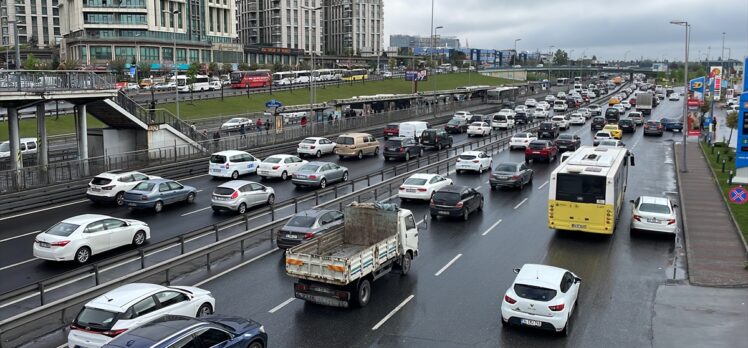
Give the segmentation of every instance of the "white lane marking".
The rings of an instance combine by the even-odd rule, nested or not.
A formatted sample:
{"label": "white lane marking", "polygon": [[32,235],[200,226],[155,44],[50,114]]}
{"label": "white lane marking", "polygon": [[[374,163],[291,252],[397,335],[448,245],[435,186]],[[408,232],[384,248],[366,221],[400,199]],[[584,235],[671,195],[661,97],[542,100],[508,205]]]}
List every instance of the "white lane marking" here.
{"label": "white lane marking", "polygon": [[81,203],[85,202],[89,202],[89,200],[87,199],[83,199],[81,200],[75,201],[57,205],[45,208],[35,210],[16,214],[0,218],[0,221],[6,220],[22,216],[33,214],[40,212],[56,209],[58,208]]}
{"label": "white lane marking", "polygon": [[475,188],[475,190],[479,190],[483,187],[481,186],[479,186]]}
{"label": "white lane marking", "polygon": [[23,264],[31,262],[37,260],[36,258],[32,258],[34,259],[30,259],[16,263],[2,267],[1,266],[0,271],[7,269]]}
{"label": "white lane marking", "polygon": [[500,219],[498,221],[489,227],[486,231],[482,233],[482,236],[484,236],[488,234],[491,230],[503,221],[504,220]]}
{"label": "white lane marking", "polygon": [[514,207],[515,211],[517,209],[525,203],[528,199],[529,198],[524,198],[521,202]]}
{"label": "white lane marking", "polygon": [[389,313],[381,320],[374,326],[372,327],[372,331],[374,331],[381,327],[385,322],[393,316],[409,302],[414,298],[414,294],[411,294],[402,302]]}
{"label": "white lane marking", "polygon": [[538,187],[539,190],[546,186],[548,183],[549,185],[549,181],[544,182],[541,186]]}
{"label": "white lane marking", "polygon": [[417,224],[418,225],[419,225],[425,221],[422,219],[418,221]]}
{"label": "white lane marking", "polygon": [[195,192],[199,193],[205,191],[202,189],[198,190]]}
{"label": "white lane marking", "polygon": [[192,286],[198,287],[206,283],[216,279],[236,270],[244,266],[280,250],[280,249],[276,248],[268,251],[253,258],[228,269],[195,284]]}
{"label": "white lane marking", "polygon": [[448,268],[462,256],[462,254],[457,254],[456,256],[443,267],[437,272],[436,271],[435,276],[439,276]]}
{"label": "white lane marking", "polygon": [[297,298],[290,298],[285,301],[268,311],[270,313],[274,313],[281,309],[287,305],[295,300]]}
{"label": "white lane marking", "polygon": [[34,234],[41,232],[40,230],[35,230],[37,231],[34,231],[22,234],[12,237],[7,238],[0,240],[0,243],[15,239],[29,235]]}
{"label": "white lane marking", "polygon": [[211,209],[211,206],[209,206],[207,207],[195,210],[187,213],[181,214],[182,217],[194,214],[199,212],[204,211],[208,209]]}

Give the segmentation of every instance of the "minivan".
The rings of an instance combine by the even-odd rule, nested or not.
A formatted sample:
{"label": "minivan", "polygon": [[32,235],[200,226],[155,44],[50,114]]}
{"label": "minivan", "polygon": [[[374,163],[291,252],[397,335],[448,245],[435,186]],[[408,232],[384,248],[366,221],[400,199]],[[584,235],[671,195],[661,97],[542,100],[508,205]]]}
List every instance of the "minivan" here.
{"label": "minivan", "polygon": [[[21,138],[20,140],[19,149],[22,156],[36,154],[37,152],[37,138]],[[9,141],[5,141],[0,144],[0,158],[7,158],[11,157],[10,152],[10,145]]]}
{"label": "minivan", "polygon": [[235,180],[241,175],[256,173],[258,167],[261,161],[250,154],[246,152],[234,150],[228,150],[226,151],[218,152],[211,155],[209,162],[209,174],[213,177],[229,177]]}
{"label": "minivan", "polygon": [[424,121],[411,121],[407,122],[402,122],[399,127],[399,132],[398,136],[411,138],[418,139],[420,138],[423,131],[429,128],[429,123]]}
{"label": "minivan", "polygon": [[507,129],[514,128],[515,123],[514,116],[510,115],[498,114],[494,114],[491,121],[491,127],[498,129]]}
{"label": "minivan", "polygon": [[[342,134],[337,138],[336,143],[335,152],[341,159],[354,156],[359,159],[362,159],[364,155],[369,155],[378,156],[379,152],[379,143],[371,134],[365,133],[349,133],[345,134]],[[400,128],[402,131],[402,123]]]}

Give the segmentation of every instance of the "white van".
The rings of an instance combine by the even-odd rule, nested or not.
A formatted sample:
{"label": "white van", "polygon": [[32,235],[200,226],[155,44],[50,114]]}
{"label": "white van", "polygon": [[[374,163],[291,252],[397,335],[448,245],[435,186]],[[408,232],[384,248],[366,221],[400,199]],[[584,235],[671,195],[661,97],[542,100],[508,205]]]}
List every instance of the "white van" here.
{"label": "white van", "polygon": [[420,138],[423,131],[429,128],[429,123],[424,121],[411,121],[405,122],[400,123],[399,130],[399,137],[416,138]]}
{"label": "white van", "polygon": [[215,153],[210,157],[209,164],[209,175],[216,177],[229,177],[233,179],[237,179],[241,175],[256,173],[258,167],[261,161],[250,154],[246,152],[234,150],[229,150]]}
{"label": "white van", "polygon": [[574,84],[574,90],[578,92],[581,92],[583,88],[582,84],[581,83],[578,83]]}
{"label": "white van", "polygon": [[[37,146],[38,146],[36,138],[20,138],[20,149],[22,156],[26,155],[37,154]],[[10,145],[9,141],[5,141],[0,144],[0,158],[7,158],[11,157],[10,152]]]}
{"label": "white van", "polygon": [[499,129],[509,129],[514,128],[515,124],[514,116],[501,113],[497,113],[492,116],[491,123],[492,128]]}

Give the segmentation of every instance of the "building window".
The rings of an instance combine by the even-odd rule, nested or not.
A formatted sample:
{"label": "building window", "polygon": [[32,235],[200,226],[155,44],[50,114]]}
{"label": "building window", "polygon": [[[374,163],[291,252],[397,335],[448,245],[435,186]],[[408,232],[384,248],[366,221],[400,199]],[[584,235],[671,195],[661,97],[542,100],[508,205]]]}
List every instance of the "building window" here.
{"label": "building window", "polygon": [[107,61],[112,60],[112,50],[111,46],[90,46],[90,51],[91,59],[94,60],[105,60]]}
{"label": "building window", "polygon": [[211,53],[211,51],[209,50],[203,50],[202,53],[202,61],[205,62],[212,62]]}
{"label": "building window", "polygon": [[173,53],[173,49],[170,47],[163,47],[162,50],[162,60],[165,61],[173,61],[174,58]]}
{"label": "building window", "polygon": [[140,60],[143,61],[159,61],[159,49],[156,47],[140,47]]}
{"label": "building window", "polygon": [[131,63],[136,60],[134,59],[136,58],[135,54],[136,50],[135,47],[130,47],[116,46],[115,49],[115,59],[123,59],[126,63]]}
{"label": "building window", "polygon": [[193,49],[189,50],[189,58],[190,62],[199,62],[199,50],[198,50]]}
{"label": "building window", "polygon": [[86,46],[78,46],[79,60],[86,63],[88,62],[87,55],[87,50]]}
{"label": "building window", "polygon": [[187,49],[179,48],[176,51],[177,55],[177,59],[176,57],[177,62],[182,63],[187,63],[186,50]]}

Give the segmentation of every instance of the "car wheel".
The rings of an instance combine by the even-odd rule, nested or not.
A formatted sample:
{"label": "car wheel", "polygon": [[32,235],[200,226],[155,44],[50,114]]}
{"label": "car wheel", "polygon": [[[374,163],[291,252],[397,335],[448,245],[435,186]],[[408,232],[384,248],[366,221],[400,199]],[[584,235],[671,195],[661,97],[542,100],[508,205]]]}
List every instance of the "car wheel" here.
{"label": "car wheel", "polygon": [[238,171],[234,171],[231,175],[231,178],[234,180],[238,179],[239,175]]}
{"label": "car wheel", "polygon": [[246,213],[247,207],[248,206],[244,203],[242,203],[238,206],[237,211],[238,213],[242,215]]}
{"label": "car wheel", "polygon": [[283,171],[281,175],[281,180],[285,181],[286,179],[287,181],[288,176],[287,171]]}
{"label": "car wheel", "polygon": [[162,211],[163,207],[163,202],[159,201],[156,201],[154,205],[154,210],[156,213],[160,213]]}
{"label": "car wheel", "polygon": [[530,159],[526,157],[525,159],[525,163],[528,164],[530,163]]}
{"label": "car wheel", "polygon": [[482,198],[478,207],[478,211],[482,211],[483,209],[484,204],[484,200]]}
{"label": "car wheel", "polygon": [[464,221],[468,221],[469,217],[469,213],[467,209],[464,209],[463,214],[463,219]]}
{"label": "car wheel", "polygon": [[212,314],[213,310],[212,306],[208,303],[204,303],[199,307],[197,312],[196,315],[197,318],[208,316]]}
{"label": "car wheel", "polygon": [[317,158],[320,158],[321,156],[321,151],[318,150],[315,155],[316,155]]}
{"label": "car wheel", "polygon": [[408,274],[410,270],[411,266],[411,257],[409,253],[407,253],[402,257],[400,265],[402,275],[404,276]]}
{"label": "car wheel", "polygon": [[186,199],[187,203],[190,204],[194,203],[195,197],[195,193],[189,193]]}
{"label": "car wheel", "polygon": [[371,287],[371,282],[367,279],[360,279],[357,289],[355,303],[359,307],[365,307],[368,303],[370,299]]}
{"label": "car wheel", "polygon": [[77,263],[81,264],[85,264],[89,260],[91,255],[91,251],[90,248],[86,247],[80,247],[76,252],[74,258]]}
{"label": "car wheel", "polygon": [[344,172],[342,180],[343,182],[347,182],[349,177],[349,175],[347,171],[345,172]]}
{"label": "car wheel", "polygon": [[212,209],[214,213],[218,213],[220,212],[220,208],[219,208],[215,206],[213,206]]}
{"label": "car wheel", "polygon": [[571,321],[570,317],[571,316],[567,317],[567,321],[566,324],[561,332],[561,335],[565,337],[567,337],[570,335],[571,331]]}
{"label": "car wheel", "polygon": [[257,340],[250,343],[250,345],[246,348],[264,348],[264,347],[261,341]]}
{"label": "car wheel", "polygon": [[405,159],[405,161],[409,161],[410,160],[410,156],[409,152],[406,152]]}
{"label": "car wheel", "polygon": [[480,165],[478,171],[479,174],[482,174],[483,173],[483,169],[484,170],[482,165]]}
{"label": "car wheel", "polygon": [[326,179],[322,178],[320,182],[320,186],[318,186],[322,189],[326,188]]}
{"label": "car wheel", "polygon": [[363,152],[361,151],[359,151],[357,155],[357,157],[359,160],[363,158]]}
{"label": "car wheel", "polygon": [[275,200],[274,194],[270,194],[268,197],[267,202],[268,205],[272,205],[274,204],[274,200]]}
{"label": "car wheel", "polygon": [[379,147],[376,147],[374,152],[374,156],[378,156],[379,154]]}
{"label": "car wheel", "polygon": [[118,206],[123,206],[124,204],[124,192],[120,192],[116,194],[115,199],[115,204]]}
{"label": "car wheel", "polygon": [[437,214],[432,212],[433,213],[430,213],[431,218],[435,220],[438,219],[438,215]]}
{"label": "car wheel", "polygon": [[534,176],[534,172],[533,174],[531,174],[529,181],[528,179],[528,184],[532,184]]}
{"label": "car wheel", "polygon": [[132,242],[133,245],[137,247],[142,245],[145,243],[146,239],[146,235],[144,231],[138,231],[134,236]]}

